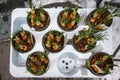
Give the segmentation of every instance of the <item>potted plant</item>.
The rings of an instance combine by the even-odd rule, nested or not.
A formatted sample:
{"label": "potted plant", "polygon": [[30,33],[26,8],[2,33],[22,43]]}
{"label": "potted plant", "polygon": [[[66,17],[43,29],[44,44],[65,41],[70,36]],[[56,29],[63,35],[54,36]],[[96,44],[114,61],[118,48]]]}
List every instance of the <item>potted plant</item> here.
{"label": "potted plant", "polygon": [[119,8],[117,8],[111,12],[109,11],[109,7],[111,7],[107,4],[105,4],[105,5],[94,10],[88,15],[87,19],[86,23],[87,21],[87,25],[89,23],[95,25],[96,26],[101,24],[105,24],[106,26],[110,26],[112,24],[113,18],[113,17],[120,16],[120,13],[118,12],[119,10]]}
{"label": "potted plant", "polygon": [[78,34],[73,36],[72,43],[73,47],[76,51],[84,53],[87,52],[95,47],[98,40],[99,41],[105,39],[104,35],[105,37],[105,35],[101,33],[95,33],[96,31],[96,29],[90,29],[90,27],[87,31],[86,28],[83,28],[85,29],[81,31],[80,30]]}
{"label": "potted plant", "polygon": [[49,26],[50,20],[50,18],[48,12],[44,10],[42,6],[38,7],[40,8],[35,8],[35,7],[32,3],[30,6],[31,9],[29,13],[28,11],[27,20],[27,22],[30,28],[32,28],[36,31],[41,31],[45,29]]}
{"label": "potted plant", "polygon": [[62,10],[58,16],[58,24],[60,28],[66,31],[71,31],[77,28],[77,25],[80,21],[81,20],[79,15],[78,12],[77,12],[79,7],[78,6],[77,4],[75,8],[76,9],[73,9],[69,7],[66,7],[63,11]]}
{"label": "potted plant", "polygon": [[34,75],[37,75],[38,76],[43,74],[46,73],[49,67],[49,61],[48,57],[42,52],[39,51],[35,52],[29,55],[26,61],[26,67],[27,71],[28,71]]}
{"label": "potted plant", "polygon": [[43,36],[42,42],[43,46],[45,49],[45,50],[55,53],[53,52],[58,52],[62,50],[64,47],[64,37],[63,32],[61,32],[54,30],[52,30],[48,32]]}
{"label": "potted plant", "polygon": [[35,39],[33,35],[33,34],[28,31],[21,29],[16,32],[15,33],[12,38],[12,44],[16,51],[17,50],[19,52],[24,53],[30,51],[32,48],[33,50],[33,48],[35,44]]}
{"label": "potted plant", "polygon": [[117,65],[114,65],[113,60],[112,61],[113,56],[108,54],[104,52],[98,52],[94,54],[90,56],[90,57],[87,61],[86,65],[87,67],[94,75],[99,76],[103,76],[111,73],[111,70],[113,70],[113,66],[115,66]]}

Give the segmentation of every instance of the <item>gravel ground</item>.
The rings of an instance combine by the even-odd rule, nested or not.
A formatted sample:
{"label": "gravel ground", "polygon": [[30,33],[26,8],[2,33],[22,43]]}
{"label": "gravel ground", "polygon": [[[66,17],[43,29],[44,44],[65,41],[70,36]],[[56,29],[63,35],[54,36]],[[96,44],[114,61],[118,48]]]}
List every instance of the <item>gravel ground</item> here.
{"label": "gravel ground", "polygon": [[[11,22],[11,13],[14,8],[20,7],[24,7],[24,3],[23,0],[17,0],[19,1],[13,0],[0,0],[0,40],[5,40],[9,38],[10,38],[10,34]],[[0,43],[0,73],[2,77],[2,80],[30,80],[26,78],[25,79],[23,78],[15,78],[10,75],[9,70],[9,58],[10,46],[10,42],[8,41],[9,42]]]}

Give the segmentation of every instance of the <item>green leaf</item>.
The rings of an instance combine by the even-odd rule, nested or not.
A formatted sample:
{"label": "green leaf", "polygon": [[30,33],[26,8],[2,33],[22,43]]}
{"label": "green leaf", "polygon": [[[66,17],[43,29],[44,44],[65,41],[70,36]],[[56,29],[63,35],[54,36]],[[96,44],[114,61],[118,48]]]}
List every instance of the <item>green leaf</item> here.
{"label": "green leaf", "polygon": [[91,32],[89,28],[88,30],[84,32],[85,31],[81,31],[79,35],[78,36],[79,38],[83,38],[87,36],[91,35]]}
{"label": "green leaf", "polygon": [[80,22],[81,20],[79,17],[79,15],[76,15],[75,22]]}
{"label": "green leaf", "polygon": [[64,11],[68,13],[70,12],[71,8],[70,7],[66,7]]}
{"label": "green leaf", "polygon": [[116,8],[112,13],[112,14],[117,13],[120,11],[120,8]]}
{"label": "green leaf", "polygon": [[29,56],[28,58],[33,62],[34,62],[34,57],[30,55]]}
{"label": "green leaf", "polygon": [[45,57],[44,56],[42,53],[38,53],[38,57],[41,59]]}
{"label": "green leaf", "polygon": [[120,13],[117,13],[112,16],[114,17],[120,17]]}
{"label": "green leaf", "polygon": [[99,7],[97,10],[98,13],[102,13],[107,10],[110,6],[108,4],[104,4],[104,6],[103,7]]}
{"label": "green leaf", "polygon": [[96,61],[95,64],[102,65],[103,65],[104,62],[99,60],[100,61]]}
{"label": "green leaf", "polygon": [[40,8],[39,9],[40,13],[44,14],[44,10],[42,5],[40,3]]}
{"label": "green leaf", "polygon": [[35,9],[35,7],[33,3],[30,3],[30,7],[31,9]]}
{"label": "green leaf", "polygon": [[49,35],[54,35],[54,31],[50,30],[49,33]]}
{"label": "green leaf", "polygon": [[64,32],[59,33],[61,34],[57,33],[56,32],[56,36],[61,37],[59,38],[63,37]]}
{"label": "green leaf", "polygon": [[33,70],[29,67],[27,67],[27,70],[31,72],[33,72]]}
{"label": "green leaf", "polygon": [[106,58],[111,59],[115,56],[111,55],[107,55],[109,56]]}
{"label": "green leaf", "polygon": [[109,69],[103,69],[103,70],[106,74],[110,74],[111,72],[110,73]]}
{"label": "green leaf", "polygon": [[19,49],[21,44],[19,43],[18,43],[16,45]]}
{"label": "green leaf", "polygon": [[88,44],[87,49],[89,49],[95,46],[96,45],[95,42],[90,42],[92,43]]}
{"label": "green leaf", "polygon": [[69,21],[68,17],[66,20],[63,16],[61,19],[61,22],[66,24],[66,23],[70,22]]}
{"label": "green leaf", "polygon": [[76,14],[79,8],[78,4],[77,4],[74,10],[74,11]]}
{"label": "green leaf", "polygon": [[90,65],[90,60],[88,58],[87,63],[87,67],[90,68],[91,64]]}
{"label": "green leaf", "polygon": [[31,10],[33,5],[31,2],[30,5]]}

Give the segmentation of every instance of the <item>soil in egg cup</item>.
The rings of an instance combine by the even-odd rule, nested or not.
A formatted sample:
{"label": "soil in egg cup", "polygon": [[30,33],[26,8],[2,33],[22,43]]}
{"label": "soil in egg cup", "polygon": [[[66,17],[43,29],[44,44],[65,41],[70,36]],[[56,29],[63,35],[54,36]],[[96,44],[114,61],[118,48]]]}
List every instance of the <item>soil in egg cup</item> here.
{"label": "soil in egg cup", "polygon": [[86,28],[83,29],[85,30],[80,31],[78,35],[74,35],[73,37],[72,44],[75,50],[79,51],[77,52],[83,52],[81,53],[87,52],[92,49],[96,46],[97,41],[103,40],[105,35],[101,34],[103,33],[99,33],[97,34],[93,33],[91,29],[86,30]]}
{"label": "soil in egg cup", "polygon": [[33,48],[35,44],[35,40],[33,35],[29,32],[25,30],[22,29],[18,31],[13,35],[12,42],[12,44],[16,51],[17,50],[19,52],[24,53],[29,51]]}
{"label": "soil in egg cup", "polygon": [[62,50],[64,47],[64,37],[63,32],[61,32],[54,30],[52,30],[48,32],[44,35],[42,42],[43,42],[43,46],[46,50],[54,53],[54,52],[58,52]]}
{"label": "soil in egg cup", "polygon": [[90,57],[87,61],[87,66],[88,68],[94,75],[101,76],[108,74],[110,74],[110,70],[112,70],[114,65],[115,67],[116,65],[115,66],[112,59],[114,57],[111,55],[106,54],[108,53],[103,52],[99,52],[95,54],[94,54],[91,56]]}
{"label": "soil in egg cup", "polygon": [[65,8],[65,10],[61,11],[59,15],[58,16],[58,24],[60,28],[66,31],[71,31],[77,28],[77,25],[80,21],[81,20],[79,14],[77,13],[78,9],[78,5],[74,8],[76,9],[72,9],[68,7]]}
{"label": "soil in egg cup", "polygon": [[48,58],[44,53],[40,52],[35,52],[31,54],[30,54],[27,59],[26,64],[27,71],[28,71],[34,75],[37,75],[38,76],[43,74],[46,73],[49,67],[49,59]]}
{"label": "soil in egg cup", "polygon": [[39,6],[41,7],[36,9],[34,5],[31,4],[31,10],[29,13],[28,11],[27,22],[29,26],[29,27],[35,29],[35,31],[41,31],[45,29],[49,26],[50,20],[49,13],[48,15],[47,11],[44,10],[42,6]]}

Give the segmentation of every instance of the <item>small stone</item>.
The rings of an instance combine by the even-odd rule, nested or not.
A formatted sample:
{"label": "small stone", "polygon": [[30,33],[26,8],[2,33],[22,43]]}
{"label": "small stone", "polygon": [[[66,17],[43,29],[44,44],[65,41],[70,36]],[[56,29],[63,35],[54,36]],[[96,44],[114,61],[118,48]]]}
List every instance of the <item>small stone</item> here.
{"label": "small stone", "polygon": [[118,27],[116,30],[116,31],[120,31]]}
{"label": "small stone", "polygon": [[9,16],[5,15],[2,17],[3,21],[7,22],[8,21],[8,17]]}

